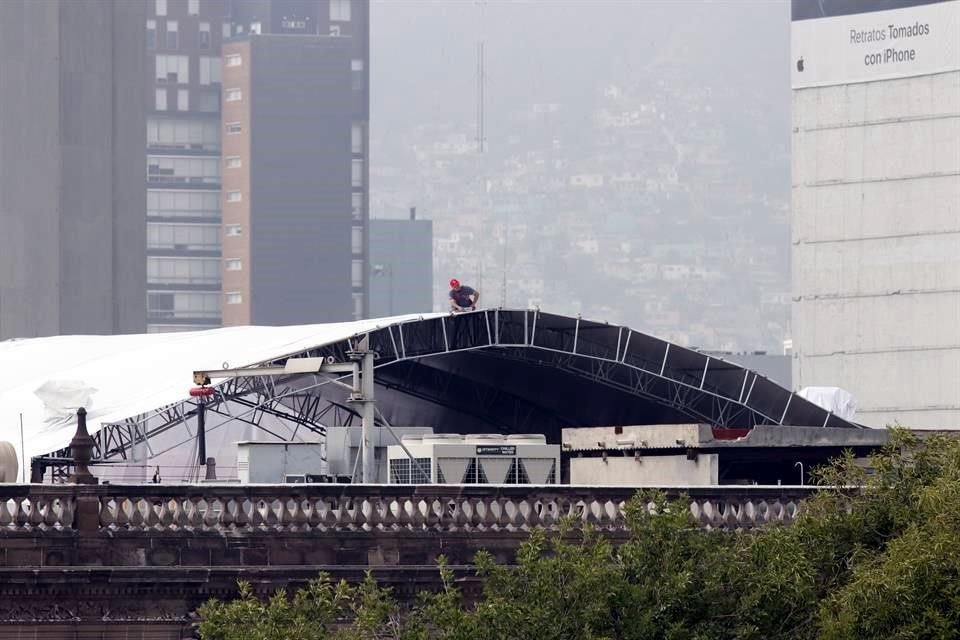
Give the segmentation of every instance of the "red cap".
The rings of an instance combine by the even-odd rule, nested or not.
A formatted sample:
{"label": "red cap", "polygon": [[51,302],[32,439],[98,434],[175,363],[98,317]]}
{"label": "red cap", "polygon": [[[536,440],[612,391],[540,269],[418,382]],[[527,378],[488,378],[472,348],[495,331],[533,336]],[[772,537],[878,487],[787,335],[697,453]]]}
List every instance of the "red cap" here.
{"label": "red cap", "polygon": [[460,282],[455,278],[450,280],[449,284],[451,288],[456,289],[460,287]]}

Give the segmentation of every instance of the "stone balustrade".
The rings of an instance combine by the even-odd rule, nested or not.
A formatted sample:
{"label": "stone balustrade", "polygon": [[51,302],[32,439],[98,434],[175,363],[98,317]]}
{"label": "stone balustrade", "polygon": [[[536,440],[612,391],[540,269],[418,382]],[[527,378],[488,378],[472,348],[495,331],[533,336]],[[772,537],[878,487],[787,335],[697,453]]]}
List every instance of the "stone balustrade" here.
{"label": "stone balustrade", "polygon": [[[0,624],[55,635],[64,621],[103,632],[96,637],[153,637],[174,640],[191,636],[191,613],[210,598],[228,599],[236,596],[237,580],[248,580],[263,598],[280,588],[293,590],[321,572],[356,583],[368,571],[402,603],[414,602],[421,591],[442,588],[435,560],[442,554],[454,571],[457,584],[467,602],[476,601],[484,587],[472,563],[481,549],[505,565],[513,562],[530,529],[556,529],[565,516],[595,527],[616,544],[628,538],[623,506],[637,493],[634,488],[565,486],[234,485],[202,484],[186,486],[144,485],[0,485]],[[792,521],[811,487],[717,487],[663,488],[670,497],[685,494],[692,514],[706,528],[748,528],[774,521]]]}
{"label": "stone balustrade", "polygon": [[[203,485],[175,486],[153,485],[0,485],[0,537],[9,532],[84,531],[162,533],[185,532],[212,532],[236,535],[247,533],[374,532],[434,531],[473,534],[528,531],[535,528],[556,529],[565,517],[608,532],[625,531],[624,506],[637,492],[630,487],[443,485],[408,486],[332,485]],[[791,521],[812,489],[807,487],[722,486],[718,487],[662,488],[670,497],[687,496],[691,513],[703,526],[713,528],[750,528],[769,522]]]}
{"label": "stone balustrade", "polygon": [[69,530],[74,527],[76,506],[76,488],[71,485],[0,485],[0,533],[14,531],[54,530]]}

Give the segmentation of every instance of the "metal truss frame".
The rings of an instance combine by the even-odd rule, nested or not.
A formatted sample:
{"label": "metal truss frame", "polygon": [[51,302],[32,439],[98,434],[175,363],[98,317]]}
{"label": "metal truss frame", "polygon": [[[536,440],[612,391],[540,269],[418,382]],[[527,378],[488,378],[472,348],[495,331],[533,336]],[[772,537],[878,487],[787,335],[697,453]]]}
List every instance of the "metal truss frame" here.
{"label": "metal truss frame", "polygon": [[[358,341],[366,336],[377,355],[374,369],[388,375],[377,375],[377,385],[442,406],[452,385],[459,385],[472,393],[468,407],[500,406],[499,419],[479,410],[473,416],[500,430],[532,429],[542,420],[571,425],[573,420],[552,408],[524,397],[523,389],[511,389],[459,379],[455,374],[429,366],[433,358],[473,352],[527,366],[547,367],[570,374],[590,385],[598,385],[669,409],[693,421],[709,423],[720,427],[795,424],[790,416],[800,416],[808,425],[857,427],[779,387],[758,374],[709,355],[681,347],[623,327],[524,310],[489,309],[459,314],[395,322],[339,341],[258,363],[252,367],[281,366],[290,358],[331,356],[341,363],[348,360]],[[292,425],[294,435],[302,431],[324,436],[328,425],[351,425],[361,415],[338,395],[321,388],[338,380],[318,373],[287,376],[252,376],[229,378],[215,385],[215,394],[203,401],[207,412],[250,425],[283,439],[263,424],[266,416]],[[149,457],[162,453],[151,446],[152,438],[183,425],[191,436],[189,423],[197,417],[198,399],[188,399],[103,427],[95,436],[95,459],[103,462],[127,460],[135,447],[144,446]],[[70,457],[68,450],[52,453],[52,460]],[[766,387],[761,399],[755,389],[759,384]],[[174,447],[191,442],[189,437]]]}

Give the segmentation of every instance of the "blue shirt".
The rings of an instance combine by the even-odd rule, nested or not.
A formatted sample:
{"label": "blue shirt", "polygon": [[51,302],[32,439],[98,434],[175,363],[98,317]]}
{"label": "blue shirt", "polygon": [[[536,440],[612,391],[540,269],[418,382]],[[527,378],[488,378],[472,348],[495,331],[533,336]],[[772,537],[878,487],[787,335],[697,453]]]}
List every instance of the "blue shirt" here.
{"label": "blue shirt", "polygon": [[464,307],[469,307],[473,306],[473,301],[471,297],[477,291],[465,285],[457,289],[451,289],[449,293],[449,297],[457,306]]}

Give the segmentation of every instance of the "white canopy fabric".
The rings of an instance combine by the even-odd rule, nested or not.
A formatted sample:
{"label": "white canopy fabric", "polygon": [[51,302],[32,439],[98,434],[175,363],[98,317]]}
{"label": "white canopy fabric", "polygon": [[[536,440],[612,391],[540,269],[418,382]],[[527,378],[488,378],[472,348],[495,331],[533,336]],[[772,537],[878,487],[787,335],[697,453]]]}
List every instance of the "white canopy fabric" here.
{"label": "white canopy fabric", "polygon": [[804,398],[846,420],[853,421],[856,415],[857,405],[855,398],[846,390],[836,387],[805,387],[798,392],[799,396]]}
{"label": "white canopy fabric", "polygon": [[[102,427],[188,398],[194,370],[244,367],[346,339],[354,335],[399,322],[439,316],[444,314],[422,314],[342,323],[275,327],[243,326],[192,332],[108,336],[62,336],[0,341],[0,440],[12,443],[23,467],[28,468],[31,457],[46,454],[68,446],[76,430],[75,411],[82,405],[86,407],[88,431],[93,435]],[[21,451],[21,419],[24,444]]]}

